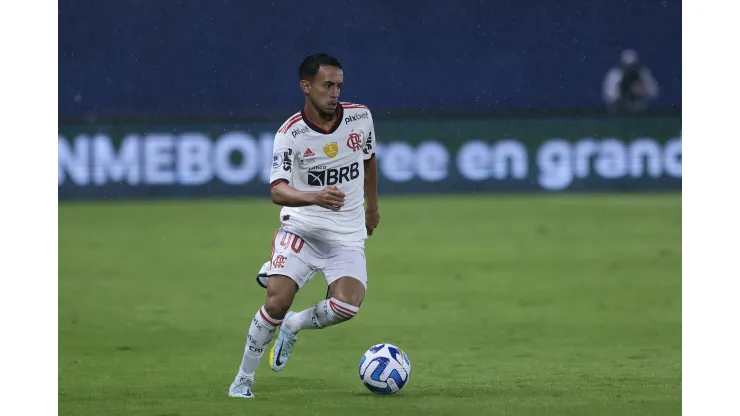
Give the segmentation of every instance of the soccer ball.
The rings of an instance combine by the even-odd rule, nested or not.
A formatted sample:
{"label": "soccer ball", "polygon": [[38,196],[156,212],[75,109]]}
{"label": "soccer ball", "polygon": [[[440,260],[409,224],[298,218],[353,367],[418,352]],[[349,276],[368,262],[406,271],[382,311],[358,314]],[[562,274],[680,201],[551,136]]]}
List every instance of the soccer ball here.
{"label": "soccer ball", "polygon": [[407,383],[410,377],[411,364],[407,355],[399,348],[391,344],[385,343],[375,345],[368,349],[360,360],[359,369],[359,376],[365,386],[374,393],[379,394],[392,394],[401,390]]}

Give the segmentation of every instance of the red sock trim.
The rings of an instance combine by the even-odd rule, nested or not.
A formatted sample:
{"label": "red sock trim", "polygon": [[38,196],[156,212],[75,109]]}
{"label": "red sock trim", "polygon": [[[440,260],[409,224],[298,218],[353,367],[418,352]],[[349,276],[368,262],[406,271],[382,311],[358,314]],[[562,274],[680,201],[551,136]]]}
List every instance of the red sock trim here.
{"label": "red sock trim", "polygon": [[261,307],[259,311],[260,314],[263,320],[269,324],[276,327],[280,325],[282,321],[283,320],[276,320],[270,317],[269,316],[264,309],[264,307]]}
{"label": "red sock trim", "polygon": [[333,298],[329,299],[329,304],[334,313],[338,315],[347,319],[351,319],[355,315],[357,311],[353,311],[339,304],[339,301],[337,301]]}

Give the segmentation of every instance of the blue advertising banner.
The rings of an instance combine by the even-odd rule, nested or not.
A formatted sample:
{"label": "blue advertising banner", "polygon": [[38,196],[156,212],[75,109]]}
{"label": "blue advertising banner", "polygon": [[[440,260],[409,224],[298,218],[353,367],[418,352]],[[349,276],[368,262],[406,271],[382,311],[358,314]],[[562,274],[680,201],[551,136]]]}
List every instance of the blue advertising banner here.
{"label": "blue advertising banner", "polygon": [[[442,121],[402,120],[376,122],[380,193],[390,193],[621,191],[680,190],[682,173],[681,119],[676,117],[644,119],[624,119],[446,120]],[[58,149],[58,199],[97,199],[240,196],[267,195],[274,134],[280,123],[214,123],[193,125],[128,124],[112,125],[59,126]]]}

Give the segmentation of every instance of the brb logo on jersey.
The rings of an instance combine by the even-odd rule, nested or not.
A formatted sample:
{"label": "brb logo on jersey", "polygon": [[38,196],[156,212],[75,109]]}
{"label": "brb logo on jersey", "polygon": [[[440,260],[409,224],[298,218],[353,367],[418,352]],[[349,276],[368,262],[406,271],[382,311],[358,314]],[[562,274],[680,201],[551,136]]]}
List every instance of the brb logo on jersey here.
{"label": "brb logo on jersey", "polygon": [[325,165],[312,168],[308,173],[308,185],[313,186],[323,186],[334,185],[348,182],[359,177],[359,162],[355,162],[348,166],[344,166],[340,168],[326,169]]}
{"label": "brb logo on jersey", "polygon": [[360,133],[356,133],[354,132],[350,134],[346,144],[354,153],[362,147],[362,137]]}

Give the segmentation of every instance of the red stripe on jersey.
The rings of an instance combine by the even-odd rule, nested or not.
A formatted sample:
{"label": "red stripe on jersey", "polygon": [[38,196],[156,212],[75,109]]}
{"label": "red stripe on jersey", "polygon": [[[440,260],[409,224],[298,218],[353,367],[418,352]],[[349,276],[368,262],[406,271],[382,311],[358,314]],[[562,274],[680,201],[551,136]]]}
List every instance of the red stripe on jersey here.
{"label": "red stripe on jersey", "polygon": [[262,318],[265,321],[269,324],[273,326],[279,326],[282,321],[275,321],[268,317],[265,311],[263,306],[259,311]]}
{"label": "red stripe on jersey", "polygon": [[279,130],[278,132],[280,133],[284,133],[297,121],[301,118],[301,114],[299,113],[287,120]]}
{"label": "red stripe on jersey", "polygon": [[313,125],[327,134],[333,130],[334,130],[338,122],[340,121],[339,112],[337,112],[335,119],[330,128],[326,129],[315,123],[309,118],[308,114],[304,112],[305,114],[306,119]]}
{"label": "red stripe on jersey", "polygon": [[296,113],[283,123],[283,124],[280,129],[280,130],[284,130],[287,124],[288,124],[293,121],[299,117],[300,117],[300,113]]}
{"label": "red stripe on jersey", "polygon": [[289,181],[285,179],[277,179],[270,184],[270,188],[272,188],[276,186],[280,183],[285,182],[286,184],[290,182]]}
{"label": "red stripe on jersey", "polygon": [[285,122],[283,124],[278,131],[279,133],[283,133],[285,130],[286,126],[292,122],[294,119],[295,121],[296,116],[294,115]]}
{"label": "red stripe on jersey", "polygon": [[[274,254],[275,248],[275,241],[280,229],[277,229],[274,234],[272,241],[270,257],[270,262],[272,262]],[[271,269],[271,265],[270,263],[270,267]]]}
{"label": "red stripe on jersey", "polygon": [[290,130],[290,128],[298,122],[302,120],[302,119],[300,116],[298,119],[294,120],[289,124],[287,126],[283,132],[283,134],[287,134],[288,130]]}
{"label": "red stripe on jersey", "polygon": [[348,102],[341,102],[342,106],[345,108],[367,108],[365,105]]}

